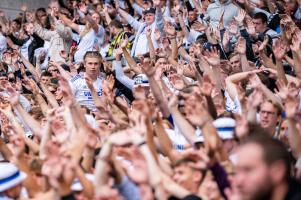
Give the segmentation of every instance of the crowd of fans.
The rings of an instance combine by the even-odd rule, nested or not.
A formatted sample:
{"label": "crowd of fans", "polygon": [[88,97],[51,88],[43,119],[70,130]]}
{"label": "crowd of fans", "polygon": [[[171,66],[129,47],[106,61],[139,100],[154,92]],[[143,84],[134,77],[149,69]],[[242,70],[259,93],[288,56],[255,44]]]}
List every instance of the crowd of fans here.
{"label": "crowd of fans", "polygon": [[5,12],[0,11],[0,121],[1,125],[0,146],[0,200],[17,199],[58,200],[154,200],[177,199],[194,200],[301,200],[301,194],[301,76],[301,0],[295,0],[91,0],[58,0],[35,10],[22,6],[20,16],[13,20],[6,17]]}

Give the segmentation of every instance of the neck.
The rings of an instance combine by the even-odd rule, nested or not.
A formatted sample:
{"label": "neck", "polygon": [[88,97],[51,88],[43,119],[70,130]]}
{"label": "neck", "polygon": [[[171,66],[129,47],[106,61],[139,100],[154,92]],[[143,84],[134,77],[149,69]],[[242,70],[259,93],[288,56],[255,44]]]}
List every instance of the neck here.
{"label": "neck", "polygon": [[85,76],[93,80],[94,82],[97,78],[98,74],[91,74],[85,73]]}
{"label": "neck", "polygon": [[271,200],[281,200],[285,199],[285,197],[288,191],[288,183],[285,181],[282,182],[282,183],[275,187],[273,191]]}

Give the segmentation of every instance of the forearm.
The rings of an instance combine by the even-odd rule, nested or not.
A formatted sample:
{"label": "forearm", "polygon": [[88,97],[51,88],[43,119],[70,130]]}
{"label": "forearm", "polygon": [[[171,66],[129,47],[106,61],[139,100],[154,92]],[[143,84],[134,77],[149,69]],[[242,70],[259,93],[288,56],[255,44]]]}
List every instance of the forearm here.
{"label": "forearm", "polygon": [[251,68],[247,59],[247,58],[246,54],[240,54],[241,65],[242,67],[242,71],[245,72],[255,70]]}
{"label": "forearm", "polygon": [[211,96],[206,96],[207,103],[208,107],[208,110],[213,119],[217,119],[217,113],[213,100]]}
{"label": "forearm", "polygon": [[59,106],[59,105],[55,97],[47,88],[43,83],[40,83],[41,88],[43,92],[47,99],[47,100],[52,107],[53,108],[58,108]]}
{"label": "forearm", "polygon": [[45,116],[46,116],[50,108],[47,104],[46,102],[40,93],[33,94],[35,95],[35,98],[42,111],[42,112],[44,115]]}
{"label": "forearm", "polygon": [[165,155],[170,159],[171,163],[175,164],[176,162],[179,158],[177,152],[174,151],[172,143],[164,129],[162,125],[162,124],[161,120],[157,121],[155,128],[155,131],[158,138],[159,144],[160,142],[160,147],[163,154]]}
{"label": "forearm", "polygon": [[81,184],[83,189],[82,188],[82,192],[86,198],[87,197],[88,199],[92,199],[94,196],[94,187],[93,183],[86,178],[85,174],[81,168],[79,167],[81,166],[77,166],[75,172],[77,177]]}
{"label": "forearm", "polygon": [[2,138],[0,138],[0,151],[2,155],[5,160],[10,161],[13,155],[11,151],[4,142]]}
{"label": "forearm", "polygon": [[299,132],[296,126],[297,124],[295,120],[293,119],[288,119],[288,138],[290,146],[293,152],[294,157],[297,159],[299,159],[301,156],[301,137]]}
{"label": "forearm", "polygon": [[129,53],[126,48],[121,49],[123,50],[123,53],[124,57],[129,65],[130,65],[131,68],[137,68],[137,64],[134,59],[133,59]]}
{"label": "forearm", "polygon": [[280,99],[269,89],[263,84],[261,83],[259,88],[265,96],[267,98],[270,100],[276,105],[280,108],[283,109],[283,105]]}
{"label": "forearm", "polygon": [[167,99],[165,98],[164,97],[160,88],[157,82],[154,78],[155,77],[148,77],[149,82],[151,90],[152,94],[153,93],[155,100],[161,111],[164,117],[169,117],[170,113],[169,114],[167,103]]}
{"label": "forearm", "polygon": [[81,163],[81,166],[86,173],[90,173],[92,170],[93,163],[94,157],[94,150],[90,148],[86,148],[84,152],[82,157],[83,159]]}
{"label": "forearm", "polygon": [[123,85],[132,90],[134,86],[135,83],[136,82],[125,75],[123,70],[121,61],[113,61],[113,67],[115,70],[116,79],[122,83]]}
{"label": "forearm", "polygon": [[282,61],[278,60],[276,60],[277,71],[278,79],[282,81],[283,81],[283,82],[286,86],[288,82],[286,77],[285,74],[284,69],[282,63]]}
{"label": "forearm", "polygon": [[153,60],[155,60],[156,55],[155,54],[155,50],[152,40],[151,35],[149,36],[147,36],[147,41],[149,48],[150,58]]}
{"label": "forearm", "polygon": [[39,157],[42,161],[43,160],[46,158],[46,146],[48,142],[49,140],[50,142],[51,137],[51,133],[50,122],[47,123],[42,135],[40,145]]}
{"label": "forearm", "polygon": [[193,126],[188,122],[184,116],[180,113],[178,109],[171,109],[170,111],[172,115],[173,119],[175,123],[179,129],[180,131],[186,139],[190,144],[194,145],[194,144],[196,140],[195,130]]}
{"label": "forearm", "polygon": [[175,60],[176,61],[178,57],[178,49],[177,42],[176,38],[172,38],[171,41],[171,50],[172,48],[171,58]]}
{"label": "forearm", "polygon": [[292,51],[294,63],[294,65],[292,65],[294,69],[294,71],[296,75],[300,80],[301,78],[301,57],[298,55],[301,55],[301,54],[300,50],[299,52]]}
{"label": "forearm", "polygon": [[[155,160],[151,151],[147,145],[146,144],[139,147],[139,148],[141,152],[145,158],[147,163],[147,168],[149,176],[149,181],[152,186],[156,186],[160,181],[160,177],[161,171],[158,165],[157,164],[156,160]],[[156,174],[156,176],[153,175]]]}
{"label": "forearm", "polygon": [[40,134],[42,129],[41,128],[40,124],[27,112],[24,109],[20,104],[19,104],[14,107],[18,112],[21,116],[24,121],[30,128],[33,133],[38,135]]}

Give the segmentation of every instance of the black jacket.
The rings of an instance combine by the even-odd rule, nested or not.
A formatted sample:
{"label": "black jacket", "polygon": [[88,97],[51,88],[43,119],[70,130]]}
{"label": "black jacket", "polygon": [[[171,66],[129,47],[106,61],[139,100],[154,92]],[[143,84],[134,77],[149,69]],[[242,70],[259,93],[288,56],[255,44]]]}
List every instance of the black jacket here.
{"label": "black jacket", "polygon": [[[31,43],[28,48],[28,52],[29,62],[34,65],[34,51],[39,48],[44,46],[44,40],[40,38],[37,34],[34,33],[32,36],[33,36],[33,39]],[[15,44],[19,46],[21,46],[25,43],[30,39],[29,37],[25,39],[20,39],[16,38],[13,34],[10,34],[9,37],[13,42]]]}

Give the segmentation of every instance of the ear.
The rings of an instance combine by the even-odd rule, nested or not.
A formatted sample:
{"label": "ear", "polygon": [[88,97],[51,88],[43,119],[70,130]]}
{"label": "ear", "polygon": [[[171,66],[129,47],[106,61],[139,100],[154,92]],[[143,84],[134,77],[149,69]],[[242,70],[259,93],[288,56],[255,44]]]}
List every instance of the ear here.
{"label": "ear", "polygon": [[193,177],[193,182],[198,183],[200,183],[203,177],[202,173],[201,172],[196,170],[195,172],[194,170]]}
{"label": "ear", "polygon": [[270,174],[271,180],[273,184],[277,184],[283,181],[284,181],[286,175],[286,171],[291,169],[286,169],[286,167],[284,161],[277,161],[273,163],[270,167]]}

